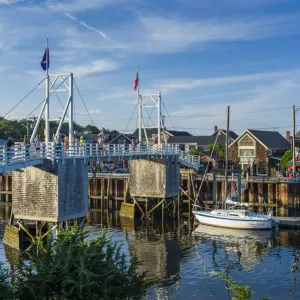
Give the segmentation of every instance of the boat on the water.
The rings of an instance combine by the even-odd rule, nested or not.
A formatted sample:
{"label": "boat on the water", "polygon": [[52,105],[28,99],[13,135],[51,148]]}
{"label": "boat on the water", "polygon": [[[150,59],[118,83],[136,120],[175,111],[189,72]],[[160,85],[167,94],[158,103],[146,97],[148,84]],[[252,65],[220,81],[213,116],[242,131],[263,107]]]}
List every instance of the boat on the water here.
{"label": "boat on the water", "polygon": [[271,211],[268,215],[252,213],[245,209],[215,209],[211,211],[192,211],[200,223],[207,225],[229,228],[240,229],[247,229],[251,230],[260,229],[271,229],[273,225],[272,215]]}
{"label": "boat on the water", "polygon": [[[229,130],[229,114],[230,108],[228,105],[227,110],[227,122],[226,137],[225,160],[225,192],[227,196],[224,200],[222,209],[215,209],[211,211],[198,211],[193,209],[193,213],[200,223],[208,225],[228,228],[239,229],[251,229],[268,230],[272,228],[273,224],[273,212],[271,211],[267,214],[254,213],[250,213],[247,209],[241,209],[236,207],[249,207],[243,203],[233,200],[231,196],[228,193],[228,152]],[[203,177],[203,181],[207,171],[207,168]],[[199,207],[198,205],[194,205],[194,207]],[[202,183],[200,187],[201,190]]]}

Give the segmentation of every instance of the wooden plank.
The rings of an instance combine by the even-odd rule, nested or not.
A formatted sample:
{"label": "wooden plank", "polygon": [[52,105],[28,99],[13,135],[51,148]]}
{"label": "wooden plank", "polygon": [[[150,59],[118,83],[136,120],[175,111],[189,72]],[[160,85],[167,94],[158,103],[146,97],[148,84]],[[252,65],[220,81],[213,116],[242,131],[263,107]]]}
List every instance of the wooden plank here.
{"label": "wooden plank", "polygon": [[134,218],[135,212],[135,205],[133,204],[122,202],[121,205],[120,216],[131,218]]}

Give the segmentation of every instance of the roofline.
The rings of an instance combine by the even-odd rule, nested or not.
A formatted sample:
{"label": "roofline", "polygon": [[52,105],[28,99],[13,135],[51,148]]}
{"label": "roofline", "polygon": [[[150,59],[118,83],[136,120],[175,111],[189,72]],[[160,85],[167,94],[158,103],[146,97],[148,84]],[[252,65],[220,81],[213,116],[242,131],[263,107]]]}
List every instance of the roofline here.
{"label": "roofline", "polygon": [[247,132],[249,134],[256,140],[260,143],[267,149],[273,149],[275,148],[270,148],[268,147],[253,134],[247,129],[242,133],[242,134],[238,136],[238,138],[233,141],[229,146],[229,148],[236,142]]}
{"label": "roofline", "polygon": [[108,143],[110,144],[112,142],[120,136],[122,135],[123,136],[130,141],[131,144],[132,142],[125,134],[121,133],[120,132],[118,136],[117,136]]}

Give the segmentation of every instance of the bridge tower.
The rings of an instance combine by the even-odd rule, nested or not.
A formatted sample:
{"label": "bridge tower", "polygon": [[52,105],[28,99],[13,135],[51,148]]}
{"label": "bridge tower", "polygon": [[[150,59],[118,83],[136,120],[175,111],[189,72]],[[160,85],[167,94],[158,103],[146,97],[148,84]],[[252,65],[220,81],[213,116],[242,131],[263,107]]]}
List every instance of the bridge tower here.
{"label": "bridge tower", "polygon": [[63,113],[59,119],[55,119],[55,121],[59,121],[59,125],[55,134],[55,139],[58,139],[63,123],[68,119],[69,126],[69,142],[73,142],[74,131],[73,128],[74,113],[73,94],[73,73],[68,73],[64,74],[46,75],[45,80],[45,98],[42,104],[42,108],[41,109],[33,131],[31,137],[30,142],[32,143],[36,135],[41,121],[44,115],[45,123],[45,142],[48,144],[53,139],[50,135],[50,121],[54,121],[50,119],[50,96],[55,93],[68,93],[67,101],[63,109]]}
{"label": "bridge tower", "polygon": [[[139,94],[138,99],[138,121],[139,137],[139,141],[142,145],[143,140],[142,137],[144,131],[146,142],[149,145],[149,138],[147,132],[147,128],[157,128],[158,144],[157,142],[158,147],[161,147],[161,134],[163,134],[166,143],[166,137],[164,133],[164,119],[161,112],[161,94],[158,90],[157,94],[147,94],[145,95]],[[144,117],[146,110],[148,114],[148,121],[151,120],[154,126],[148,126],[146,121]],[[158,120],[156,126],[152,119],[152,115],[155,110],[157,111],[157,117],[153,117]],[[147,108],[153,108],[150,114],[148,113]]]}

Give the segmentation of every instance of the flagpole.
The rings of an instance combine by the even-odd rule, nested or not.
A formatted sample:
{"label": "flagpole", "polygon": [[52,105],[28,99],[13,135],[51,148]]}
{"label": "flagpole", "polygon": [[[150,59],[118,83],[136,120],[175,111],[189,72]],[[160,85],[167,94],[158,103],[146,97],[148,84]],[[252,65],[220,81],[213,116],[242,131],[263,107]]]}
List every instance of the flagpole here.
{"label": "flagpole", "polygon": [[48,39],[47,37],[46,44],[46,75],[45,82],[46,92],[45,97],[46,101],[45,110],[45,141],[47,145],[50,141],[50,126],[49,121],[50,117],[49,104],[49,79],[48,68],[49,56],[48,58],[49,52],[48,43]]}
{"label": "flagpole", "polygon": [[139,137],[138,139],[140,144],[142,144],[142,100],[140,96],[139,87],[140,83],[139,72],[139,64],[137,67],[137,68],[138,86],[137,84],[138,98],[138,118],[139,126],[138,124],[139,132]]}

